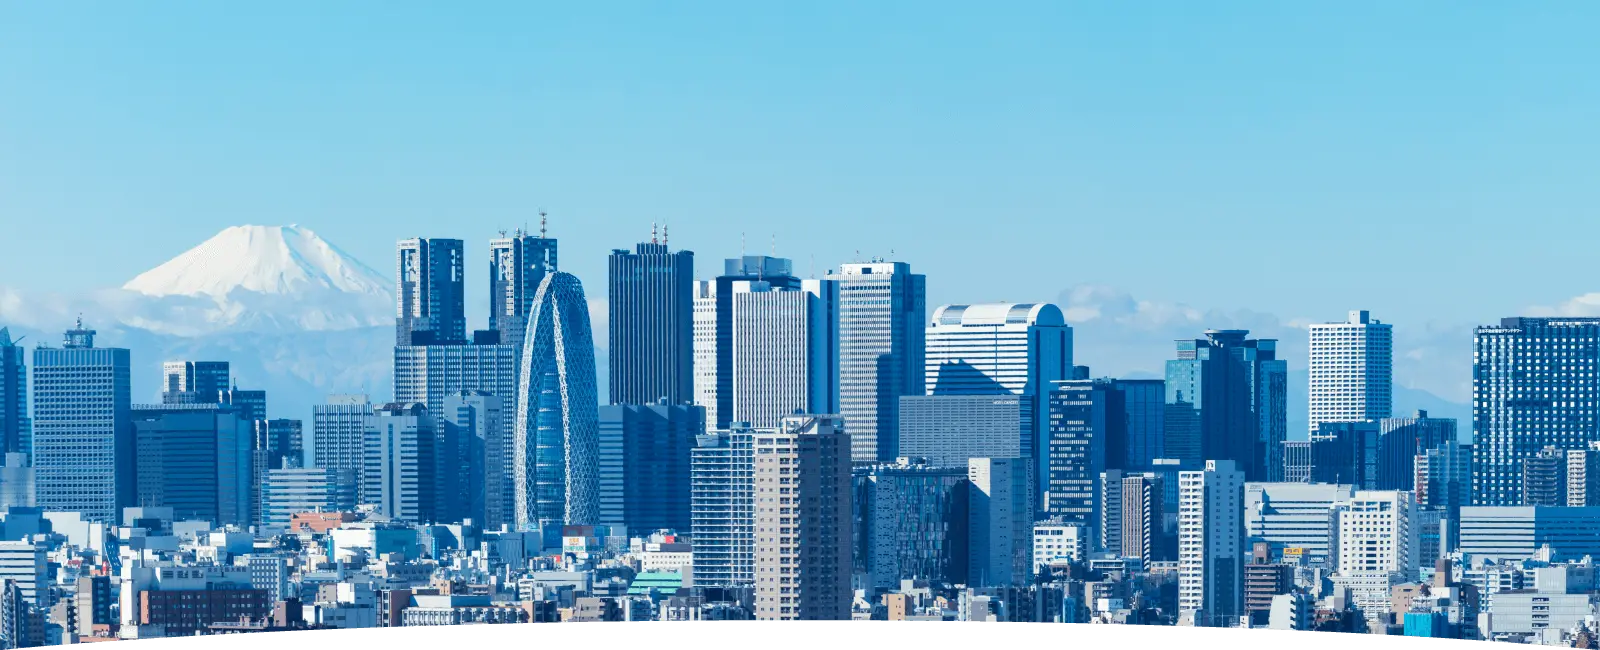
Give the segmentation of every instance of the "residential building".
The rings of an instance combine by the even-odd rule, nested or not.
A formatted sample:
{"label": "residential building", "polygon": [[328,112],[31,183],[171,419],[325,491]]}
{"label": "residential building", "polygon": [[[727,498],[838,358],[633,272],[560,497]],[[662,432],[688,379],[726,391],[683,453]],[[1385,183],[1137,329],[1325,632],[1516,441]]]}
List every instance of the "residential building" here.
{"label": "residential building", "polygon": [[624,526],[631,531],[651,531],[665,529],[688,532],[692,525],[691,488],[691,460],[697,437],[706,432],[704,407],[688,404],[672,405],[662,401],[652,405],[610,405],[600,407],[598,415],[598,472],[599,524]]}
{"label": "residential building", "polygon": [[1588,448],[1567,451],[1566,478],[1567,482],[1566,491],[1567,500],[1565,505],[1576,507],[1600,506],[1600,442],[1590,443]]}
{"label": "residential building", "polygon": [[1532,456],[1524,458],[1522,468],[1522,506],[1565,506],[1567,501],[1566,489],[1567,485],[1567,451],[1551,447],[1544,449]]}
{"label": "residential building", "polygon": [[1277,357],[1275,339],[1247,339],[1247,330],[1207,330],[1204,339],[1177,340],[1177,358],[1166,363],[1165,456],[1196,464],[1206,460],[1234,460],[1249,480],[1263,481],[1276,480],[1283,465],[1281,453],[1286,434],[1287,365]]}
{"label": "residential building", "polygon": [[691,455],[691,526],[693,545],[693,581],[696,586],[723,587],[749,587],[754,585],[755,554],[754,517],[754,463],[753,438],[756,432],[741,422],[731,428],[711,431],[696,437],[696,446]]}
{"label": "residential building", "polygon": [[1179,474],[1179,581],[1178,604],[1180,615],[1196,626],[1223,627],[1235,625],[1243,612],[1243,565],[1245,532],[1242,515],[1246,474],[1234,460],[1208,460],[1203,471],[1184,471]]}
{"label": "residential building", "polygon": [[33,464],[37,505],[45,510],[79,512],[89,521],[114,522],[121,508],[135,504],[135,437],[131,415],[129,350],[113,348],[95,348],[93,342],[95,332],[84,327],[80,319],[72,330],[68,330],[62,348],[36,347],[33,356]]}
{"label": "residential building", "polygon": [[1309,329],[1309,427],[1313,434],[1323,422],[1359,422],[1389,418],[1392,413],[1392,326],[1372,318],[1367,310],[1352,310],[1345,322],[1310,324]]}
{"label": "residential building", "polygon": [[397,303],[396,346],[405,346],[462,343],[467,341],[464,305],[464,270],[463,241],[454,239],[417,238],[398,241],[397,248],[396,294]]}
{"label": "residential building", "polygon": [[754,445],[755,508],[755,615],[758,620],[849,620],[852,600],[851,580],[852,548],[850,439],[837,415],[798,415],[785,418],[776,432],[756,434]]}
{"label": "residential building", "polygon": [[634,251],[613,250],[609,259],[609,400],[611,404],[654,404],[664,398],[672,405],[688,403],[693,399],[693,301],[694,257],[691,251],[670,252],[664,238],[658,242],[653,232],[651,242],[637,244]]}
{"label": "residential building", "polygon": [[1473,456],[1473,504],[1481,506],[1512,506],[1522,504],[1522,462],[1548,447],[1566,450],[1586,448],[1589,443],[1600,440],[1600,415],[1595,406],[1600,383],[1600,318],[1553,317],[1549,318],[1514,317],[1502,319],[1499,326],[1482,326],[1475,328],[1473,386]]}
{"label": "residential building", "polygon": [[924,275],[912,273],[908,263],[876,260],[865,263],[846,263],[826,278],[839,282],[839,321],[840,415],[849,423],[854,461],[864,463],[887,462],[899,456],[899,397],[924,394],[926,289]]}

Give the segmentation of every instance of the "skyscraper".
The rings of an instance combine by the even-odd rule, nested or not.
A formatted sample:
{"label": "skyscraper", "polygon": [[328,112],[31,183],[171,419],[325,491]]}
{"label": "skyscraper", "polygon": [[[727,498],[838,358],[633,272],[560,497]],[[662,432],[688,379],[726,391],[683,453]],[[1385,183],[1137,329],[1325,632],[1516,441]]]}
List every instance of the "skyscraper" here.
{"label": "skyscraper", "polygon": [[788,259],[756,255],[724,260],[724,274],[711,281],[696,281],[694,292],[694,402],[706,407],[708,427],[724,429],[732,422],[733,376],[733,283],[742,281],[767,283],[773,290],[801,289],[800,279],[792,275],[792,263]]}
{"label": "skyscraper", "polygon": [[849,620],[851,608],[852,531],[850,439],[837,415],[797,415],[784,418],[777,432],[755,436],[755,613],[757,620]]}
{"label": "skyscraper", "polygon": [[229,363],[224,361],[180,361],[164,361],[163,367],[162,400],[163,404],[192,404],[219,403],[223,392],[231,388]]}
{"label": "skyscraper", "polygon": [[1473,505],[1521,505],[1522,461],[1549,447],[1566,450],[1581,449],[1600,439],[1596,403],[1600,382],[1600,318],[1538,318],[1515,317],[1502,319],[1500,326],[1482,326],[1475,328],[1473,390],[1474,474]]}
{"label": "skyscraper", "polygon": [[1567,484],[1566,492],[1567,500],[1566,505],[1570,507],[1589,507],[1600,506],[1600,442],[1590,444],[1588,448],[1568,451],[1566,468]]}
{"label": "skyscraper", "polygon": [[1309,428],[1314,433],[1320,423],[1376,420],[1390,417],[1392,408],[1392,326],[1371,318],[1368,310],[1351,311],[1346,322],[1311,324],[1309,328],[1310,343],[1309,360]]}
{"label": "skyscraper", "polygon": [[1167,456],[1195,464],[1210,460],[1233,460],[1250,480],[1277,480],[1282,468],[1282,444],[1286,437],[1287,362],[1276,358],[1276,341],[1270,339],[1248,340],[1246,330],[1207,330],[1205,339],[1177,340],[1177,358],[1166,363],[1167,410],[1165,420]]}
{"label": "skyscraper", "polygon": [[600,407],[598,416],[599,520],[595,523],[623,525],[630,531],[642,534],[664,529],[685,533],[691,530],[691,458],[697,437],[706,432],[704,408],[696,405],[671,405],[663,402],[653,405],[611,405]]}
{"label": "skyscraper", "polygon": [[1208,460],[1203,471],[1180,472],[1179,509],[1179,616],[1189,618],[1195,626],[1222,627],[1234,625],[1243,611],[1243,551],[1244,529],[1242,515],[1245,475],[1233,460]]}
{"label": "skyscraper", "polygon": [[651,242],[637,244],[634,253],[619,249],[613,250],[609,260],[609,403],[614,404],[653,404],[665,397],[670,404],[688,403],[693,399],[693,343],[694,257],[691,251],[670,252],[664,240],[657,241],[653,235]]}
{"label": "skyscraper", "polygon": [[510,474],[513,459],[509,443],[507,414],[502,400],[496,395],[482,391],[462,390],[446,398],[439,417],[439,423],[444,434],[441,438],[449,447],[441,468],[447,478],[446,489],[460,495],[453,506],[459,519],[469,518],[486,530],[493,530],[510,523],[514,496]]}
{"label": "skyscraper", "polygon": [[1131,471],[1147,471],[1152,469],[1156,459],[1165,458],[1165,382],[1158,379],[1115,379],[1112,386],[1120,395],[1121,414],[1115,414],[1122,418],[1121,439],[1108,439],[1107,467]]}
{"label": "skyscraper", "polygon": [[1472,446],[1450,441],[1421,453],[1416,457],[1414,466],[1415,476],[1413,485],[1416,502],[1419,508],[1445,511],[1449,519],[1457,521],[1460,508],[1471,505]]}
{"label": "skyscraper", "polygon": [[1427,411],[1419,410],[1412,417],[1396,418],[1384,418],[1379,421],[1379,469],[1377,479],[1377,490],[1413,490],[1415,478],[1415,459],[1420,455],[1443,444],[1457,441],[1456,421],[1451,418],[1429,418]]}
{"label": "skyscraper", "polygon": [[910,462],[856,467],[853,474],[856,574],[863,577],[868,590],[897,588],[902,580],[924,580],[941,584],[967,584],[969,515],[968,502],[970,487],[967,467],[940,467]]}
{"label": "skyscraper", "polygon": [[263,490],[266,483],[267,473],[273,470],[302,468],[304,461],[303,425],[301,420],[285,419],[264,420],[253,420],[252,451],[251,469],[252,477],[250,487],[253,516],[252,523],[259,526],[263,524],[265,515]]}
{"label": "skyscraper", "polygon": [[1040,502],[1050,517],[1085,526],[1091,540],[1100,538],[1101,475],[1106,469],[1107,441],[1113,427],[1122,424],[1114,414],[1121,414],[1120,397],[1110,379],[1058,381],[1049,396],[1049,441],[1046,453],[1045,499]]}
{"label": "skyscraper", "polygon": [[797,413],[832,413],[838,411],[839,379],[838,356],[837,284],[831,281],[805,280],[798,289],[781,289],[763,281],[738,281],[731,283],[732,336],[731,341],[731,419],[760,428],[775,427],[783,417]]}
{"label": "skyscraper", "polygon": [[520,348],[525,337],[526,324],[540,285],[546,275],[558,271],[558,240],[546,237],[542,213],[540,231],[537,236],[518,230],[508,235],[502,232],[500,237],[490,241],[490,296],[489,329],[498,332],[499,343]]}
{"label": "skyscraper", "polygon": [[398,241],[397,247],[396,297],[397,301],[396,345],[423,345],[437,343],[458,343],[466,341],[466,333],[463,291],[464,283],[463,241],[452,239],[417,238]]}
{"label": "skyscraper", "polygon": [[974,458],[968,461],[969,563],[967,576],[970,586],[1020,586],[1028,580],[1032,564],[1032,546],[1029,532],[1033,521],[1032,503],[1031,464],[1025,459]]}
{"label": "skyscraper", "polygon": [[996,395],[957,395],[935,396],[916,395],[901,397],[899,416],[901,425],[900,452],[905,457],[922,458],[935,465],[964,468],[970,458],[1035,458],[1034,422],[1037,412],[1033,405],[1034,398],[1026,396]]}
{"label": "skyscraper", "polygon": [[390,403],[377,408],[376,415],[366,436],[365,456],[359,499],[361,503],[376,506],[376,512],[397,521],[413,523],[434,522],[437,497],[433,439],[435,435],[433,419],[421,403]]}
{"label": "skyscraper", "polygon": [[26,368],[24,361],[24,348],[14,342],[7,328],[0,327],[0,454],[13,453],[31,453],[31,427],[28,417]]}
{"label": "skyscraper", "polygon": [[121,507],[134,505],[134,431],[131,418],[129,350],[93,347],[94,331],[84,328],[80,319],[75,327],[67,332],[63,348],[35,348],[33,361],[34,413],[33,449],[37,505],[45,510],[81,512],[86,520],[115,523]]}
{"label": "skyscraper", "polygon": [[1318,431],[1312,434],[1310,441],[1311,466],[1310,481],[1316,483],[1349,484],[1365,490],[1376,489],[1384,472],[1381,464],[1379,422],[1325,422],[1320,425]]}
{"label": "skyscraper", "polygon": [[898,456],[899,397],[924,394],[924,379],[926,292],[924,276],[911,273],[909,263],[877,261],[866,263],[846,263],[827,278],[839,281],[840,413],[850,426],[853,461],[864,463],[889,462]]}
{"label": "skyscraper", "polygon": [[558,272],[547,275],[536,295],[523,348],[513,436],[515,521],[518,525],[593,524],[598,520],[597,406],[594,349],[586,302],[581,284],[574,275]]}
{"label": "skyscraper", "polygon": [[208,521],[215,525],[252,525],[256,504],[252,500],[256,476],[253,470],[253,423],[232,407],[222,405],[169,403],[135,406],[131,412],[136,438],[136,503],[143,507],[169,507],[177,519]]}
{"label": "skyscraper", "polygon": [[324,404],[313,406],[312,466],[345,471],[342,476],[355,478],[356,484],[347,487],[359,493],[359,485],[365,460],[365,439],[367,431],[373,428],[376,415],[367,395],[330,395]]}
{"label": "skyscraper", "polygon": [[691,494],[694,582],[696,586],[719,587],[753,587],[755,574],[754,495],[754,457],[753,442],[756,432],[741,423],[736,423],[731,429],[711,431],[697,438],[691,461]]}

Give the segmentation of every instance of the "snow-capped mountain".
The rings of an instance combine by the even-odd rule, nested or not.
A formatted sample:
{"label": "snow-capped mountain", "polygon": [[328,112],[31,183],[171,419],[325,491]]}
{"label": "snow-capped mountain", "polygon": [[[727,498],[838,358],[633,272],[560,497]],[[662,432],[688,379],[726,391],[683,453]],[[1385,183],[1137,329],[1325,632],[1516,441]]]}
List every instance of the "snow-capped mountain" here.
{"label": "snow-capped mountain", "polygon": [[392,284],[388,279],[307,229],[296,226],[245,226],[229,227],[199,245],[127,282],[121,289],[129,295],[100,292],[101,301],[118,305],[117,316],[126,324],[167,334],[194,335],[220,331],[244,331],[335,330],[384,325],[392,321]]}

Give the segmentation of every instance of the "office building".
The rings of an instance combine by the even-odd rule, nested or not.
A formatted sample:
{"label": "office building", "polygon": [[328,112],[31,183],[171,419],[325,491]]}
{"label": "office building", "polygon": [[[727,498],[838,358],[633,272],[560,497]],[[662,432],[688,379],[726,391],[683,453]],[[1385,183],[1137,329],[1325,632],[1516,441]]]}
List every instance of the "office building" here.
{"label": "office building", "polygon": [[888,462],[899,456],[899,397],[924,394],[926,289],[924,275],[912,274],[908,263],[876,260],[868,263],[846,263],[827,277],[839,283],[840,414],[850,426],[854,461],[864,463]]}
{"label": "office building", "polygon": [[1350,485],[1314,483],[1274,483],[1253,482],[1245,484],[1244,505],[1245,528],[1249,543],[1264,542],[1268,544],[1269,560],[1277,561],[1293,557],[1303,564],[1332,568],[1336,552],[1337,509],[1355,497],[1355,487]]}
{"label": "office building", "polygon": [[366,451],[359,497],[361,504],[375,506],[376,513],[393,520],[412,523],[427,523],[435,521],[436,492],[435,473],[435,423],[423,404],[415,403],[389,403],[377,408],[371,429],[366,436]]}
{"label": "office building", "polygon": [[[1416,535],[1419,531],[1414,526],[1416,515],[1412,493],[1404,491],[1373,491],[1357,490],[1350,500],[1338,507],[1338,549],[1336,569],[1339,574],[1349,577],[1398,574],[1400,583],[1417,580],[1419,560]],[[1388,599],[1387,591],[1377,597]]]}
{"label": "office building", "polygon": [[254,523],[253,486],[254,482],[253,425],[234,408],[216,404],[171,404],[135,406],[131,412],[135,433],[136,502],[143,506],[171,508],[176,519],[209,521],[214,524],[247,526]]}
{"label": "office building", "polygon": [[611,405],[600,407],[598,417],[598,474],[599,524],[624,526],[629,531],[642,534],[663,529],[684,532],[691,530],[691,458],[697,437],[706,432],[704,408],[694,405],[672,405],[662,402],[652,405]]}
{"label": "office building", "polygon": [[1576,449],[1567,452],[1566,478],[1567,482],[1566,494],[1567,500],[1565,505],[1573,507],[1583,507],[1600,506],[1600,442],[1592,443],[1585,449]]}
{"label": "office building", "polygon": [[1440,510],[1452,513],[1471,503],[1471,475],[1472,445],[1448,442],[1419,454],[1415,459],[1414,492],[1418,507],[1423,509]]}
{"label": "office building", "polygon": [[262,524],[269,527],[287,527],[296,514],[311,512],[352,512],[357,504],[356,494],[352,489],[355,483],[354,476],[340,476],[341,471],[349,475],[350,470],[338,470],[327,468],[287,468],[267,470],[263,479],[262,494]]}
{"label": "office building", "polygon": [[365,458],[366,432],[375,428],[376,413],[367,395],[329,395],[325,404],[313,405],[312,451],[309,466],[348,471],[344,477],[355,477],[356,484],[347,487],[359,493]]}
{"label": "office building", "polygon": [[295,468],[302,467],[304,462],[303,427],[301,420],[284,419],[266,420],[253,420],[250,498],[253,514],[251,523],[261,526],[265,512],[261,506],[263,497],[262,491],[267,472],[274,469]]}
{"label": "office building", "polygon": [[[489,329],[497,333],[498,343],[520,348],[525,337],[526,325],[540,285],[546,275],[558,271],[558,240],[546,237],[544,218],[542,213],[540,228],[537,236],[519,229],[509,234],[502,232],[500,236],[490,241],[490,294]],[[501,396],[509,399],[510,392]]]}
{"label": "office building", "polygon": [[267,419],[267,396],[265,390],[241,390],[235,386],[221,392],[215,403],[233,407],[247,420],[262,420]]}
{"label": "office building", "polygon": [[923,458],[934,465],[964,468],[970,458],[1034,458],[1035,410],[1032,397],[1001,395],[953,395],[935,396],[916,395],[900,397],[899,416],[900,427],[899,447],[904,457]]}
{"label": "office building", "polygon": [[1284,464],[1282,482],[1311,482],[1311,478],[1313,469],[1311,452],[1312,448],[1309,440],[1303,441],[1285,441],[1281,446],[1283,450]]}
{"label": "office building", "polygon": [[[1072,328],[1067,325],[1059,308],[1052,304],[1025,304],[993,303],[969,305],[944,305],[935,310],[927,329],[924,379],[928,395],[1014,395],[1029,397],[1036,408],[1033,449],[1046,451],[1049,447],[1050,397],[1055,382],[1069,379],[1073,366]],[[1049,471],[1047,459],[1034,454],[1035,476],[1042,477]]]}
{"label": "office building", "polygon": [[0,541],[0,583],[10,581],[19,587],[22,601],[28,605],[37,609],[47,609],[54,604],[50,589],[49,564],[46,545],[23,541]]}
{"label": "office building", "polygon": [[664,238],[658,242],[653,233],[651,242],[637,244],[634,251],[613,250],[609,259],[609,400],[611,404],[654,404],[664,398],[671,404],[689,403],[693,398],[693,305],[694,257],[691,251],[670,252]]}
{"label": "office building", "polygon": [[1043,520],[1033,524],[1031,532],[1032,536],[1032,573],[1037,576],[1048,566],[1084,562],[1089,556],[1091,544],[1086,527],[1076,524],[1069,524],[1056,520]]}
{"label": "office building", "polygon": [[11,452],[0,456],[0,510],[16,507],[34,507],[36,500],[34,471],[27,454],[19,452]]}
{"label": "office building", "polygon": [[1423,410],[1418,410],[1412,417],[1400,418],[1384,418],[1379,421],[1377,490],[1413,490],[1415,486],[1415,460],[1417,456],[1448,443],[1455,443],[1457,439],[1456,420],[1449,418],[1432,418]]}
{"label": "office building", "polygon": [[753,439],[756,432],[741,423],[736,423],[732,428],[712,431],[697,437],[691,460],[691,496],[693,579],[695,586],[714,587],[752,587],[755,578],[754,493],[754,462]]}
{"label": "office building", "polygon": [[163,366],[162,403],[170,404],[218,403],[223,392],[231,388],[229,363],[218,361],[165,361]]}
{"label": "office building", "polygon": [[12,339],[8,328],[0,327],[0,454],[18,453],[31,454],[31,425],[28,417],[27,382],[24,348]]}
{"label": "office building", "polygon": [[1600,438],[1595,405],[1600,378],[1600,318],[1520,318],[1503,318],[1499,326],[1480,326],[1475,329],[1473,383],[1474,506],[1517,505],[1522,504],[1522,463],[1545,448],[1582,449]]}
{"label": "office building", "polygon": [[1357,422],[1389,418],[1392,413],[1392,326],[1372,318],[1367,310],[1350,311],[1346,322],[1314,323],[1309,326],[1309,427],[1313,434],[1323,422]]}
{"label": "office building", "polygon": [[785,289],[760,281],[731,282],[732,337],[731,344],[732,386],[731,419],[760,428],[775,427],[781,418],[798,412],[813,413],[837,413],[839,396],[837,284],[830,281],[804,280],[798,289]]}
{"label": "office building", "polygon": [[801,280],[792,274],[792,263],[788,259],[756,255],[747,255],[724,261],[724,273],[712,281],[696,281],[694,291],[694,402],[706,408],[708,428],[726,429],[732,420],[734,380],[733,375],[733,342],[734,332],[733,299],[735,282],[764,282],[774,290],[801,289]]}
{"label": "office building", "polygon": [[1318,431],[1311,436],[1310,447],[1312,464],[1311,471],[1311,483],[1348,484],[1354,485],[1359,489],[1376,489],[1380,482],[1380,430],[1378,422],[1325,422],[1320,425]]}
{"label": "office building", "polygon": [[447,450],[440,467],[445,479],[444,489],[453,496],[445,506],[453,512],[450,521],[470,520],[486,530],[494,530],[512,522],[510,515],[514,498],[509,474],[513,461],[506,433],[508,415],[499,396],[482,391],[463,390],[447,397],[438,418]]}
{"label": "office building", "polygon": [[1106,470],[1107,440],[1113,428],[1120,428],[1121,396],[1109,380],[1059,380],[1049,395],[1048,445],[1046,449],[1046,481],[1038,502],[1049,516],[1088,527],[1092,539],[1097,537],[1100,524],[1101,474]]}
{"label": "office building", "polygon": [[593,524],[598,518],[597,398],[593,341],[583,289],[576,276],[563,272],[548,274],[540,287],[532,311],[523,349],[512,438],[513,454],[514,520],[517,525]]}
{"label": "office building", "polygon": [[509,344],[464,344],[397,346],[394,352],[394,388],[396,401],[423,403],[432,413],[442,412],[449,397],[464,391],[478,391],[497,396],[508,403],[518,390],[518,346]]}
{"label": "office building", "polygon": [[81,320],[67,332],[63,348],[35,348],[33,356],[33,461],[37,505],[45,510],[79,512],[89,521],[114,522],[121,507],[134,505],[134,430],[131,418],[129,350],[93,347],[94,331],[83,327]]}
{"label": "office building", "polygon": [[1136,472],[1152,470],[1155,460],[1165,458],[1165,381],[1157,379],[1112,379],[1112,387],[1119,397],[1120,413],[1111,414],[1121,420],[1112,427],[1111,432],[1116,437],[1108,438],[1106,467]]}
{"label": "office building", "polygon": [[1600,507],[1467,506],[1461,509],[1459,549],[1476,563],[1484,559],[1521,561],[1538,557],[1542,547],[1549,546],[1551,562],[1577,561],[1586,556],[1600,557],[1600,537],[1595,531],[1600,529]]}
{"label": "office building", "polygon": [[755,615],[758,620],[850,620],[853,593],[851,587],[852,543],[850,439],[838,415],[798,415],[785,418],[776,432],[756,434],[755,446]]}
{"label": "office building", "polygon": [[967,475],[970,486],[968,500],[969,522],[968,526],[970,563],[967,572],[969,586],[978,587],[1018,586],[1027,583],[1031,561],[1030,529],[1033,522],[1031,464],[1027,459],[1009,458],[976,458],[968,460]]}
{"label": "office building", "polygon": [[1522,506],[1566,506],[1567,468],[1566,450],[1547,448],[1523,460],[1522,473]]}
{"label": "office building", "polygon": [[1233,460],[1209,460],[1202,471],[1184,471],[1179,474],[1179,582],[1178,605],[1181,617],[1196,626],[1223,627],[1235,625],[1243,612],[1242,571],[1245,531],[1242,518],[1245,474]]}
{"label": "office building", "polygon": [[896,589],[902,580],[923,580],[936,584],[967,584],[968,554],[968,501],[970,488],[967,469],[963,467],[939,467],[920,463],[913,459],[904,459],[893,464],[859,466],[854,470],[853,491],[856,571],[869,591]]}
{"label": "office building", "polygon": [[1277,480],[1283,464],[1281,454],[1286,432],[1287,363],[1277,358],[1275,339],[1246,340],[1247,330],[1207,330],[1203,339],[1177,341],[1177,358],[1166,363],[1165,456],[1196,464],[1209,460],[1233,460],[1249,480]]}
{"label": "office building", "polygon": [[454,239],[416,238],[397,242],[396,297],[397,301],[396,346],[461,343],[466,341],[464,301],[464,273],[463,241]]}

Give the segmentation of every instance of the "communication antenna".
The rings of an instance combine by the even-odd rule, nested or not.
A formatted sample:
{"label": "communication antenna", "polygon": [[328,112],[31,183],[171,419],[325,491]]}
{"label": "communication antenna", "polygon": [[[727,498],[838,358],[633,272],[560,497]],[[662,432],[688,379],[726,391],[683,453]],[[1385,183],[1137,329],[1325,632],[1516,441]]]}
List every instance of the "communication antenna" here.
{"label": "communication antenna", "polygon": [[662,244],[665,245],[668,243],[668,225],[664,221],[662,228]]}
{"label": "communication antenna", "polygon": [[743,231],[741,233],[740,256],[743,257],[746,255],[746,235]]}
{"label": "communication antenna", "polygon": [[652,231],[651,244],[659,244],[658,233],[658,224],[654,221],[652,224]]}
{"label": "communication antenna", "polygon": [[547,212],[542,208],[540,208],[538,213],[541,218],[540,239],[544,239],[546,237],[547,227]]}

